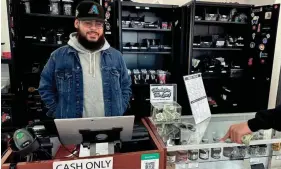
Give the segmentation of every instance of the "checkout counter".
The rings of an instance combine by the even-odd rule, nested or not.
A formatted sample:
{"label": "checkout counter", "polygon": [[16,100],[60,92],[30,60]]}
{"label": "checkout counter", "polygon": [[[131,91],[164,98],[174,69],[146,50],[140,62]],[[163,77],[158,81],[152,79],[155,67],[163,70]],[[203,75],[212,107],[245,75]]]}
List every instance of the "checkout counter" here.
{"label": "checkout counter", "polygon": [[[147,169],[148,165],[153,169],[153,165],[158,168],[163,169],[165,168],[165,164],[164,157],[165,155],[164,150],[150,128],[147,123],[143,118],[140,122],[134,122],[132,140],[124,142],[122,142],[122,147],[119,151],[112,154],[96,156],[84,157],[79,157],[76,155],[71,155],[71,152],[75,149],[76,145],[61,145],[57,135],[51,135],[50,138],[52,145],[53,145],[50,153],[53,157],[47,160],[43,160],[37,159],[36,161],[32,161],[26,162],[25,158],[16,157],[16,156],[10,148],[6,153],[1,160],[1,168],[4,169],[16,168],[19,169],[53,169],[51,168],[61,169],[55,165],[56,163],[65,161],[63,162],[67,163],[68,161],[75,160],[82,161],[86,159],[91,161],[97,161],[105,159],[111,159],[113,163],[112,169],[138,169],[142,168]],[[101,168],[103,166],[96,167],[89,165],[86,167],[94,169]],[[78,168],[80,169],[79,165]]]}
{"label": "checkout counter", "polygon": [[[181,119],[178,123],[158,122],[153,121],[151,117],[143,119],[138,124],[135,121],[132,140],[122,144],[122,149],[114,154],[99,156],[82,157],[70,156],[70,152],[75,149],[75,145],[62,146],[56,136],[51,136],[51,141],[53,145],[52,151],[53,159],[33,161],[29,162],[20,161],[15,162],[13,154],[10,149],[1,160],[1,165],[2,169],[7,169],[16,164],[16,169],[51,169],[56,162],[75,160],[95,160],[109,158],[113,158],[113,169],[205,169],[281,169],[281,133],[270,130],[259,131],[254,134],[252,139],[247,146],[229,142],[220,142],[220,138],[222,138],[227,131],[230,125],[246,121],[254,117],[255,113],[242,113],[240,114],[227,114],[213,115],[203,122],[196,125],[192,116],[181,116]],[[150,160],[149,155],[156,157]]]}

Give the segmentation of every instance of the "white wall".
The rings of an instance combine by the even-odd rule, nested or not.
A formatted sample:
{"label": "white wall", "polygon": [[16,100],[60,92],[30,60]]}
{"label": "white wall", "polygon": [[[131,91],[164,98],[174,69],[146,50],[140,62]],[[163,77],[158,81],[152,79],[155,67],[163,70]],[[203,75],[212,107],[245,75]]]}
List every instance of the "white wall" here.
{"label": "white wall", "polygon": [[[281,10],[279,14],[279,19],[277,33],[276,42],[274,59],[273,66],[271,83],[269,99],[268,108],[273,108],[276,106],[276,102],[278,91],[279,80],[280,76],[281,60],[281,47],[280,49],[281,43]],[[281,0],[275,0],[275,3],[280,3],[281,5]]]}
{"label": "white wall", "polygon": [[[10,44],[9,33],[8,24],[7,11],[7,7],[6,0],[1,0],[1,42],[4,42],[5,44],[2,48],[2,44],[1,46],[1,55],[2,53],[3,52],[10,52]],[[9,68],[7,64],[1,64],[1,79],[5,79],[9,78]]]}
{"label": "white wall", "polygon": [[10,46],[9,31],[8,24],[7,11],[7,7],[6,0],[1,0],[1,42],[3,42],[6,44],[3,47],[3,51],[1,52],[5,51],[3,52],[10,52]]}

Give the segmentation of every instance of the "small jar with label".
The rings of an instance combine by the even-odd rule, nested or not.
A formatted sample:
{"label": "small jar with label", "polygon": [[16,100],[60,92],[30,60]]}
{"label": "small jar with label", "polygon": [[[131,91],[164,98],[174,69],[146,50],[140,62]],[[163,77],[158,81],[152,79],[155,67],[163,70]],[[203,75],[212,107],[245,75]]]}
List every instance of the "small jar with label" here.
{"label": "small jar with label", "polygon": [[50,0],[50,14],[55,15],[59,15],[60,13],[60,0]]}
{"label": "small jar with label", "polygon": [[273,144],[272,145],[272,150],[275,151],[280,151],[281,149],[281,143],[275,143]]}
{"label": "small jar with label", "polygon": [[63,4],[63,15],[66,15],[71,16],[72,14],[72,10],[73,0],[62,0]]}
{"label": "small jar with label", "polygon": [[[199,158],[203,160],[208,160],[209,159],[209,155],[210,151],[209,149],[200,149],[199,152]],[[208,144],[209,140],[207,138],[203,138],[202,140],[202,144]]]}
{"label": "small jar with label", "polygon": [[198,158],[198,150],[188,150],[188,159],[192,161],[196,161]]}
{"label": "small jar with label", "polygon": [[208,160],[209,158],[209,149],[200,149],[199,152],[199,158],[203,160]]}
{"label": "small jar with label", "polygon": [[175,152],[168,152],[167,155],[167,163],[168,163],[172,164],[176,162],[176,157],[177,153]]}
{"label": "small jar with label", "polygon": [[259,153],[259,146],[255,145],[251,146],[250,146],[248,150],[249,155],[253,156],[257,156]]}
{"label": "small jar with label", "polygon": [[177,154],[176,158],[176,162],[179,163],[184,162],[184,163],[188,161],[188,156],[187,151],[178,151]]}
{"label": "small jar with label", "polygon": [[211,151],[211,157],[215,159],[220,159],[221,157],[221,148],[212,148]]}
{"label": "small jar with label", "polygon": [[226,147],[224,148],[223,149],[223,156],[230,158],[233,152],[234,148],[232,147]]}

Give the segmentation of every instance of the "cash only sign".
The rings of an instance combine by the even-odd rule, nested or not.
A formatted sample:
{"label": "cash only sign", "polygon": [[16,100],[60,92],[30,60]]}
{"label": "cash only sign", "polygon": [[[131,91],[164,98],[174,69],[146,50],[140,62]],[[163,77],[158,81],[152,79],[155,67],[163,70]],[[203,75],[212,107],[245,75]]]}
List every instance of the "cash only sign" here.
{"label": "cash only sign", "polygon": [[108,157],[104,158],[86,159],[76,160],[66,161],[62,161],[54,162],[53,165],[53,169],[113,169],[113,157]]}

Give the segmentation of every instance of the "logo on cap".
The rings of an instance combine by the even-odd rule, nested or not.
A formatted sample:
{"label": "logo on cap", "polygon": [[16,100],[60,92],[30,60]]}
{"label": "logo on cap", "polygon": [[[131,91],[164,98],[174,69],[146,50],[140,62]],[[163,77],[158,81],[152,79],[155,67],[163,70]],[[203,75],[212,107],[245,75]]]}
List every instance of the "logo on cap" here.
{"label": "logo on cap", "polygon": [[93,5],[90,9],[88,13],[91,14],[95,13],[96,14],[98,15],[99,13],[98,9],[96,5]]}

